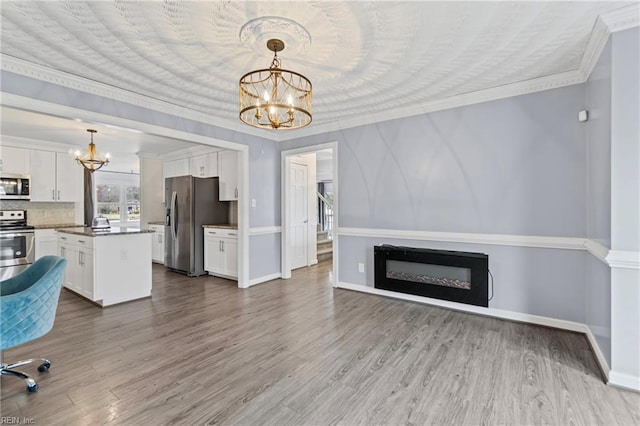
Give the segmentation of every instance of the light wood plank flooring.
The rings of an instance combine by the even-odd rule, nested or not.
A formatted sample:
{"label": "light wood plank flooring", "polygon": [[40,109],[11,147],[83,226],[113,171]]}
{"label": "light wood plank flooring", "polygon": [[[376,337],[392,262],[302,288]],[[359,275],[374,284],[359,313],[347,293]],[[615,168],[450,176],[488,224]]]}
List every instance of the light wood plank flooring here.
{"label": "light wood plank flooring", "polygon": [[584,335],[450,311],[434,307],[330,288],[328,263],[294,272],[292,280],[278,280],[240,291],[232,282],[212,277],[187,278],[153,265],[153,298],[107,308],[103,310],[64,290],[62,294],[54,329],[44,338],[4,352],[8,361],[46,354],[53,363],[50,371],[41,374],[31,368],[41,387],[36,394],[26,394],[23,382],[11,377],[1,377],[1,415],[25,417],[40,425],[109,424],[142,425],[177,424],[304,425],[351,424],[575,424],[640,424],[640,395],[605,385]]}

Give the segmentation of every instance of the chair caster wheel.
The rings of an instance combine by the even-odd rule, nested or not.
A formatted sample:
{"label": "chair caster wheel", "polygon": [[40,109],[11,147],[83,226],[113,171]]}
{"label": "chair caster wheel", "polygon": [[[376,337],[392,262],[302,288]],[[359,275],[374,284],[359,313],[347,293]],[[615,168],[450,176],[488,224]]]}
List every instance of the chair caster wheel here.
{"label": "chair caster wheel", "polygon": [[38,367],[38,371],[40,372],[44,372],[48,370],[50,370],[49,369],[51,365],[49,362],[45,362]]}
{"label": "chair caster wheel", "polygon": [[36,392],[38,389],[38,384],[32,379],[27,379],[27,391],[30,393]]}

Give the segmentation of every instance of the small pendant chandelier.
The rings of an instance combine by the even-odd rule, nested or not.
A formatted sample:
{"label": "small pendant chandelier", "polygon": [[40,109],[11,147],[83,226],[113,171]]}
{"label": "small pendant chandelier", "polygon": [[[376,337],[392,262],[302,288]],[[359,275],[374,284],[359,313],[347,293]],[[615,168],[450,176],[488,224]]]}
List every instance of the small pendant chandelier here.
{"label": "small pendant chandelier", "polygon": [[292,71],[281,69],[281,63],[276,53],[284,49],[284,42],[277,39],[270,39],[267,43],[267,48],[275,53],[270,68],[252,71],[242,76],[239,82],[240,118],[243,122],[257,128],[276,129],[295,129],[304,127],[310,124],[312,120],[311,108],[312,100],[312,84],[305,76]]}
{"label": "small pendant chandelier", "polygon": [[110,162],[110,155],[107,153],[104,157],[97,153],[93,138],[94,133],[97,133],[97,130],[91,129],[86,130],[91,133],[91,140],[86,153],[81,155],[80,151],[75,151],[75,160],[86,169],[92,172],[98,170]]}

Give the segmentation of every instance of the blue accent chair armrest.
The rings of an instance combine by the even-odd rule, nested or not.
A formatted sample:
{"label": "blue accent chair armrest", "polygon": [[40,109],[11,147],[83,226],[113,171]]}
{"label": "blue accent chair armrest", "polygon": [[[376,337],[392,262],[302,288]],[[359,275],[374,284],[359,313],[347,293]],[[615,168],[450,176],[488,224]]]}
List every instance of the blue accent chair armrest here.
{"label": "blue accent chair armrest", "polygon": [[[36,339],[48,333],[53,326],[66,265],[66,259],[56,256],[44,256],[35,262],[21,273],[6,280],[0,282],[0,350],[4,350]],[[17,376],[25,380],[27,384],[27,390],[31,392],[37,390],[37,383],[25,373],[13,369],[34,362],[40,362],[39,371],[47,371],[50,366],[50,361],[42,357],[9,364],[0,362],[0,374]]]}

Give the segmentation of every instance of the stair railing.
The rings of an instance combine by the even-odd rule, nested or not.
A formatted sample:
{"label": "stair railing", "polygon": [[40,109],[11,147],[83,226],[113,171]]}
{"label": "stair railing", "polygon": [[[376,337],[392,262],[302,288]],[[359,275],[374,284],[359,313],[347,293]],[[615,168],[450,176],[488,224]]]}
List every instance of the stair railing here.
{"label": "stair railing", "polygon": [[333,239],[333,214],[334,216],[333,204],[324,195],[319,192],[317,192],[319,206],[318,225],[320,231],[326,231],[329,239]]}

